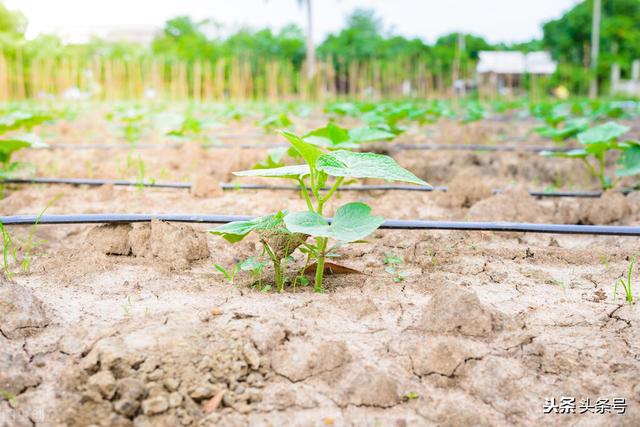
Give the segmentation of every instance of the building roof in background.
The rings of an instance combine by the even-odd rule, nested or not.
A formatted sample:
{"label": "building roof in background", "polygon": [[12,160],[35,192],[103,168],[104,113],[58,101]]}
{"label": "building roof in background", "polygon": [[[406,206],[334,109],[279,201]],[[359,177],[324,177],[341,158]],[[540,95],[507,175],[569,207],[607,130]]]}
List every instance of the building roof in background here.
{"label": "building roof in background", "polygon": [[516,74],[523,74],[527,73],[536,74],[551,74],[555,72],[557,66],[556,62],[552,60],[551,56],[548,52],[542,51],[531,52],[526,54],[521,52],[511,51],[480,51],[479,56],[480,61],[477,66],[477,73]]}

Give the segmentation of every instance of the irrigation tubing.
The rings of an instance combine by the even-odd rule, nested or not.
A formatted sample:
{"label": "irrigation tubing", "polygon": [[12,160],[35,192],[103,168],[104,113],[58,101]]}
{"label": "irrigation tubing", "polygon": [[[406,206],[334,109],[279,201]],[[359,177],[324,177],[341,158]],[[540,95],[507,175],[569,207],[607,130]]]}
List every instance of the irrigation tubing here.
{"label": "irrigation tubing", "polygon": [[[416,144],[392,143],[382,146],[390,151],[398,150],[409,151],[479,151],[502,152],[518,152],[539,153],[543,151],[564,152],[571,150],[575,147],[542,146],[520,145],[494,145],[472,144]],[[122,144],[50,144],[46,147],[37,149],[64,150],[106,150],[129,149],[177,149],[183,146],[183,143],[155,144]],[[255,143],[253,144],[203,144],[203,147],[209,149],[232,149],[236,148],[245,149],[268,149],[288,147],[289,145],[282,143]]]}
{"label": "irrigation tubing", "polygon": [[[397,230],[438,230],[471,231],[518,232],[557,234],[590,235],[628,236],[640,236],[640,227],[554,224],[482,222],[429,221],[414,220],[386,220],[379,228]],[[5,216],[0,217],[0,223],[5,226],[16,225],[34,225],[87,224],[116,224],[149,222],[156,220],[171,222],[211,224],[222,224],[234,221],[245,221],[257,218],[253,216],[235,215],[207,215],[185,214],[81,214],[77,215],[27,215]]]}
{"label": "irrigation tubing", "polygon": [[[1,180],[0,184],[28,185],[33,184],[67,185],[84,186],[101,186],[105,185],[177,189],[188,189],[192,188],[192,183],[162,182],[143,182],[123,180],[88,179],[64,178],[33,178],[31,179],[13,179]],[[337,191],[412,191],[425,192],[440,191],[445,192],[449,190],[446,186],[424,187],[405,185],[384,185],[352,185],[339,187]],[[562,198],[566,197],[577,198],[597,198],[604,194],[600,191],[589,191],[585,192],[575,191],[528,191],[529,195],[535,197],[547,197]],[[294,185],[241,184],[229,183],[220,183],[222,190],[283,190],[298,191],[301,187]],[[627,195],[635,191],[634,189],[623,189],[616,192]],[[494,194],[505,193],[504,189],[493,189]],[[329,190],[329,188],[322,189]]]}

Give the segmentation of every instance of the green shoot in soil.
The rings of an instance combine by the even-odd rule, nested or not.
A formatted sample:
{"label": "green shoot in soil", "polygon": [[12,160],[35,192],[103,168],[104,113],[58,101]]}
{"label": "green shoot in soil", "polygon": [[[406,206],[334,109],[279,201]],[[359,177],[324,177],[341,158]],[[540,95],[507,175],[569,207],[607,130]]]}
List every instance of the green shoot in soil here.
{"label": "green shoot in soil", "polygon": [[409,276],[409,272],[401,271],[400,268],[402,267],[403,261],[402,257],[390,252],[385,254],[383,261],[386,266],[385,271],[393,276],[393,280],[395,283],[399,283],[405,280],[405,278]]}
{"label": "green shoot in soil", "polygon": [[634,301],[634,297],[632,291],[632,278],[633,268],[637,257],[633,257],[631,261],[628,269],[627,276],[626,280],[621,277],[618,282],[615,283],[614,288],[614,300],[617,296],[618,284],[622,287],[625,293],[625,300],[631,305]]}

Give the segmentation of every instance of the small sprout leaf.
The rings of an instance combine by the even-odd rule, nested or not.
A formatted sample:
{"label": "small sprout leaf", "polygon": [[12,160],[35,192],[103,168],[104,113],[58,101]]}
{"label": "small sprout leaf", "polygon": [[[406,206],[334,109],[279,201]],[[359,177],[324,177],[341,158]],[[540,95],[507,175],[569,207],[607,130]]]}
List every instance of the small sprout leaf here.
{"label": "small sprout leaf", "polygon": [[317,159],[322,155],[323,155],[323,151],[314,145],[304,141],[303,139],[292,133],[287,131],[281,131],[282,135],[285,136],[290,143],[295,149],[304,159],[308,166],[315,167]]}

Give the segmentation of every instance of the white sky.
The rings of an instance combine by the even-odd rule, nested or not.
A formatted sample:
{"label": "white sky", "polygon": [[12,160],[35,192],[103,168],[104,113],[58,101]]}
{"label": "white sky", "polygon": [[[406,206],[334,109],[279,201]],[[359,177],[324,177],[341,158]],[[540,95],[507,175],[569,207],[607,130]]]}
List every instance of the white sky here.
{"label": "white sky", "polygon": [[[373,8],[383,19],[386,27],[402,35],[421,38],[428,42],[434,42],[437,37],[453,31],[462,31],[480,35],[492,42],[516,42],[541,37],[541,25],[544,21],[555,18],[579,2],[579,0],[314,0],[315,18],[315,39],[320,42],[328,33],[335,32],[341,28],[347,15],[357,7]],[[291,22],[297,23],[304,28],[305,22],[304,15],[296,0],[3,0],[8,8],[21,10],[27,17],[30,24],[28,36],[32,37],[43,32],[56,32],[64,34],[85,34],[114,27],[160,27],[169,18],[179,15],[189,15],[197,19],[212,18],[228,27],[250,26],[255,28],[270,27],[277,29]]]}

